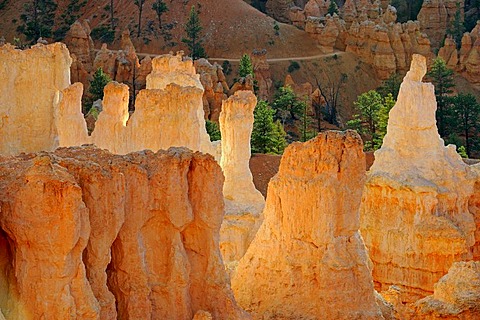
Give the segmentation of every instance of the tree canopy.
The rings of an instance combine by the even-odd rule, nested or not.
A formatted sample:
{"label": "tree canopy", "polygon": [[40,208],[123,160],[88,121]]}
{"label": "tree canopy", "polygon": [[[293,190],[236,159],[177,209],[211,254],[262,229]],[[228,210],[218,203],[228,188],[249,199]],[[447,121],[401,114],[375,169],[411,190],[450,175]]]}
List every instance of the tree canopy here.
{"label": "tree canopy", "polygon": [[201,58],[206,58],[207,56],[204,49],[202,45],[203,39],[202,41],[201,34],[202,28],[198,12],[193,5],[190,11],[189,18],[185,26],[186,37],[182,38],[182,42],[186,44],[190,52],[190,55],[194,61],[195,60]]}

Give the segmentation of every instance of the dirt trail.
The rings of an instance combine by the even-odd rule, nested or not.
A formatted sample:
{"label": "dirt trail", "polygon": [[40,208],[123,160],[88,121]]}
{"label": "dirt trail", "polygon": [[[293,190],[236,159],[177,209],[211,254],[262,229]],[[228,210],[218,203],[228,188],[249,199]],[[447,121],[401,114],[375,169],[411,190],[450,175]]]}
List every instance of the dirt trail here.
{"label": "dirt trail", "polygon": [[[339,56],[343,54],[343,52],[339,51],[340,52],[327,53],[323,53],[316,55],[311,56],[295,57],[272,58],[267,58],[267,62],[273,63],[275,62],[294,61],[298,61],[313,60],[326,57],[337,55]],[[241,59],[223,58],[210,58],[210,57],[206,60],[213,62],[222,62],[226,60],[230,61],[231,62],[239,62],[240,60]],[[137,53],[138,58],[143,58],[148,55],[152,57],[157,55],[156,54],[142,53]]]}

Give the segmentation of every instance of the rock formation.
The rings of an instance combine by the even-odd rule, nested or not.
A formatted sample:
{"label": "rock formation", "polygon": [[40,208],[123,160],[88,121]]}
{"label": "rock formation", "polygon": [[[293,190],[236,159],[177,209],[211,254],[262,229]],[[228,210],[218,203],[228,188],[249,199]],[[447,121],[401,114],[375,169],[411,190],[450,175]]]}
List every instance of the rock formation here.
{"label": "rock formation", "polygon": [[80,21],[76,20],[72,25],[66,35],[64,41],[68,48],[70,53],[75,55],[78,61],[85,67],[85,71],[89,73],[92,71],[93,64],[94,58],[94,44],[92,39],[90,36],[91,30],[88,22],[84,20]]}
{"label": "rock formation", "polygon": [[424,0],[417,17],[421,27],[421,30],[427,34],[429,38],[433,48],[438,48],[445,37],[448,28],[450,28],[455,16],[458,2],[461,11],[462,18],[463,16],[464,0]]}
{"label": "rock formation", "polygon": [[221,66],[216,63],[212,65],[205,59],[202,58],[195,61],[194,65],[196,71],[200,76],[200,80],[204,89],[203,102],[205,118],[214,122],[218,122],[222,104],[222,101],[227,99],[226,93],[229,89],[226,79]]}
{"label": "rock formation", "polygon": [[253,50],[251,57],[254,72],[256,81],[258,86],[258,96],[260,99],[267,100],[273,98],[273,82],[271,74],[270,67],[267,61],[267,52],[264,48],[263,50]]}
{"label": "rock formation", "polygon": [[223,103],[220,115],[220,127],[222,138],[221,146],[222,152],[221,164],[225,177],[223,192],[225,199],[225,219],[222,224],[221,235],[221,249],[224,260],[228,268],[234,269],[236,262],[243,256],[256,233],[262,221],[262,212],[265,202],[263,197],[253,184],[253,178],[249,168],[250,154],[250,139],[254,123],[253,111],[257,102],[255,95],[250,91],[239,91]]}
{"label": "rock formation", "polygon": [[0,89],[0,155],[13,155],[22,152],[30,152],[42,150],[52,150],[58,147],[57,119],[55,113],[60,102],[61,92],[70,85],[70,75],[69,68],[72,61],[65,44],[57,43],[48,46],[36,45],[26,50],[18,50],[8,44],[0,47],[0,80],[1,84]]}
{"label": "rock formation", "polygon": [[220,168],[211,156],[173,148],[168,151],[132,153],[126,156],[114,156],[106,151],[91,147],[61,148],[54,153],[31,154],[3,160],[0,164],[0,244],[2,248],[0,284],[7,290],[0,300],[0,306],[7,319],[191,319],[197,313],[197,319],[208,319],[208,313],[215,319],[248,319],[248,315],[237,306],[230,289],[219,251],[219,229],[223,217],[222,176]]}
{"label": "rock formation", "polygon": [[480,261],[471,262],[458,262],[454,263],[446,275],[441,278],[435,285],[434,290],[434,294],[418,301],[415,304],[416,315],[411,319],[425,320],[448,319],[480,319]]}
{"label": "rock formation", "polygon": [[474,191],[470,199],[469,204],[469,210],[474,216],[476,226],[475,237],[475,244],[473,248],[473,260],[480,261],[480,165],[478,164],[471,167],[476,173],[477,177],[476,182],[474,186]]}
{"label": "rock formation", "polygon": [[359,217],[358,213],[365,176],[365,161],[361,138],[353,131],[341,132],[329,131],[305,143],[294,143],[287,147],[283,156],[278,174],[270,181],[264,214],[265,219],[249,249],[238,265],[237,273],[232,279],[232,287],[239,304],[253,313],[254,319],[383,319],[375,300],[369,260],[359,231]]}
{"label": "rock formation", "polygon": [[330,53],[339,50],[353,53],[364,62],[373,66],[379,79],[387,79],[391,74],[396,72],[401,73],[406,72],[412,55],[416,53],[431,57],[429,37],[421,32],[419,22],[396,23],[396,9],[389,5],[382,14],[378,15],[380,3],[366,1],[360,2],[346,1],[342,9],[341,19],[338,15],[322,17],[307,17],[305,25],[305,31],[315,38],[323,52]]}
{"label": "rock formation", "polygon": [[266,9],[268,14],[276,20],[282,22],[286,23],[290,22],[289,19],[289,11],[290,9],[294,4],[293,0],[267,0],[266,3]]}
{"label": "rock formation", "polygon": [[401,86],[396,104],[390,112],[387,132],[381,148],[375,152],[375,161],[370,169],[364,192],[361,209],[361,232],[373,263],[373,277],[377,288],[381,291],[387,290],[391,284],[400,288],[403,294],[400,300],[412,302],[417,298],[433,293],[433,286],[448,270],[453,262],[472,258],[472,247],[475,242],[474,236],[475,226],[473,215],[469,212],[468,203],[473,191],[474,176],[471,169],[465,164],[452,146],[444,147],[443,141],[438,134],[435,119],[436,104],[433,84],[422,83],[422,79],[426,72],[426,58],[414,54],[411,67]]}

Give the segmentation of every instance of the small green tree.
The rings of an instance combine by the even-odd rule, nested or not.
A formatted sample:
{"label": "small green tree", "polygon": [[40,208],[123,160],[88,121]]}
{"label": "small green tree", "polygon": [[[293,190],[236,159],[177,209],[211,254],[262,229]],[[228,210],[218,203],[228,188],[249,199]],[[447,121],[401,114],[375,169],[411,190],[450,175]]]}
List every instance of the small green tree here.
{"label": "small green tree", "polygon": [[300,116],[300,122],[299,126],[300,134],[300,141],[303,142],[307,141],[313,137],[314,137],[315,133],[310,130],[310,127],[312,123],[312,119],[308,112],[308,105],[306,101],[301,101],[299,102]]}
{"label": "small green tree", "polygon": [[214,141],[221,140],[221,132],[217,123],[209,120],[206,120],[206,130],[210,137],[210,141]]}
{"label": "small green tree", "polygon": [[465,138],[465,147],[466,153],[470,158],[474,151],[480,151],[475,148],[480,140],[479,136],[480,132],[480,105],[472,94],[463,94],[461,93],[451,98],[450,101],[451,102],[449,115],[451,118],[451,122],[455,129],[454,133],[461,135]]}
{"label": "small green tree", "polygon": [[388,79],[382,82],[381,86],[376,89],[377,92],[384,98],[388,96],[390,93],[395,100],[398,95],[401,83],[401,79],[398,73],[394,73],[390,75]]}
{"label": "small green tree", "polygon": [[335,13],[336,14],[338,15],[339,12],[338,7],[335,1],[333,0],[331,0],[330,4],[327,10],[328,10],[328,15],[329,13],[332,17]]}
{"label": "small green tree", "polygon": [[358,96],[357,100],[354,104],[358,112],[359,113],[354,115],[353,119],[347,122],[347,127],[358,131],[363,136],[366,141],[364,146],[365,150],[377,150],[382,144],[386,131],[388,120],[388,114],[395,102],[391,94],[388,94],[386,98],[382,98],[380,94],[374,90],[372,90]]}
{"label": "small green tree", "polygon": [[154,10],[157,16],[160,30],[162,27],[162,15],[169,10],[166,4],[163,0],[155,0],[155,1],[152,5],[152,10]]}
{"label": "small green tree", "polygon": [[111,80],[109,76],[103,72],[102,68],[98,68],[95,73],[94,72],[93,78],[90,84],[89,92],[92,98],[92,101],[95,101],[99,99],[103,99],[104,93],[104,88]]}
{"label": "small green tree", "polygon": [[245,77],[248,75],[254,76],[254,72],[252,63],[249,55],[245,54],[244,54],[240,60],[239,67],[239,76],[241,77]]}
{"label": "small green tree", "polygon": [[267,102],[260,100],[257,105],[254,111],[254,122],[251,140],[252,151],[256,153],[270,153],[281,154],[286,146],[286,142],[285,138],[286,134],[280,122],[274,122],[273,118],[275,111],[269,106]]}
{"label": "small green tree", "polygon": [[449,128],[447,124],[447,108],[448,96],[453,92],[452,88],[455,87],[453,77],[453,70],[447,68],[445,61],[441,57],[437,57],[433,62],[431,69],[426,75],[431,78],[433,83],[435,87],[435,94],[437,102],[437,111],[436,115],[439,131],[440,136],[443,137],[447,136],[449,133]]}
{"label": "small green tree", "polygon": [[198,13],[194,6],[192,6],[190,11],[189,18],[185,26],[186,37],[182,38],[182,42],[186,44],[190,52],[192,59],[195,60],[201,58],[206,58],[207,56],[204,49],[202,45],[202,40],[200,34],[203,28],[202,28]]}
{"label": "small green tree", "polygon": [[23,8],[24,10],[20,17],[23,22],[24,23],[17,28],[17,31],[23,33],[27,40],[34,42],[41,37],[45,37],[47,38],[52,37],[52,29],[54,25],[55,15],[57,4],[54,0],[33,0],[25,3]]}
{"label": "small green tree", "polygon": [[286,120],[288,118],[295,120],[297,115],[301,113],[302,106],[301,102],[295,94],[292,88],[288,86],[284,87],[280,87],[277,93],[275,94],[273,104],[272,103],[273,108],[276,112],[276,117],[281,120],[284,125]]}

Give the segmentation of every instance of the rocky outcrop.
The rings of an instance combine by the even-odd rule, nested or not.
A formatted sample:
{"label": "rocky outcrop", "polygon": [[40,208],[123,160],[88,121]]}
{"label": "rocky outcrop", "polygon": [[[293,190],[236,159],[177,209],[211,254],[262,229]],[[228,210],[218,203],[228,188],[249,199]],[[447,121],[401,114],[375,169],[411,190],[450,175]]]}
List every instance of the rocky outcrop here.
{"label": "rocky outcrop", "polygon": [[[0,80],[1,84],[0,89],[0,155],[13,155],[22,152],[30,152],[42,150],[52,150],[59,146],[59,134],[56,113],[59,106],[62,93],[70,84],[70,74],[69,69],[72,60],[65,45],[60,43],[56,43],[48,46],[38,45],[26,50],[18,50],[8,44],[0,47]],[[82,121],[83,117],[78,120]]]}
{"label": "rocky outcrop", "polygon": [[343,46],[341,39],[345,40],[346,31],[345,22],[336,15],[332,16],[328,15],[324,18],[308,17],[306,21],[305,31],[315,38],[320,46],[322,51],[325,53],[332,53],[334,50],[334,48],[340,49],[344,49],[344,44]]}
{"label": "rocky outcrop", "polygon": [[476,226],[475,235],[475,244],[473,248],[473,260],[480,261],[480,165],[478,164],[472,166],[473,171],[476,172],[477,177],[476,182],[474,186],[474,191],[470,199],[469,204],[469,210],[474,216]]}
{"label": "rocky outcrop", "polygon": [[267,52],[264,48],[263,50],[254,50],[251,55],[251,59],[255,77],[255,80],[258,86],[258,92],[257,94],[260,99],[267,100],[271,99],[273,96],[273,82],[271,74],[270,67],[267,61]]}
{"label": "rocky outcrop", "polygon": [[416,315],[411,319],[425,320],[448,319],[480,319],[480,261],[471,262],[458,262],[454,263],[446,275],[441,278],[435,285],[434,290],[434,294],[418,301],[415,304]]}
{"label": "rocky outcrop", "polygon": [[266,3],[266,10],[268,14],[276,20],[282,22],[286,23],[290,22],[289,17],[289,11],[292,6],[294,6],[294,1],[292,0],[267,0]]}
{"label": "rocky outcrop", "polygon": [[89,73],[92,71],[93,64],[94,58],[94,44],[92,39],[90,36],[91,31],[89,23],[85,20],[81,21],[76,20],[72,25],[69,30],[66,34],[64,41],[68,48],[70,53],[75,55],[78,61],[85,67],[85,71]]}
{"label": "rocky outcrop", "polygon": [[375,300],[369,260],[359,231],[359,217],[358,213],[365,176],[365,161],[361,138],[354,131],[340,132],[325,132],[305,143],[295,143],[287,147],[281,161],[279,172],[270,182],[264,214],[265,219],[250,247],[240,262],[236,274],[232,279],[232,287],[239,304],[253,313],[255,319],[383,319]]}
{"label": "rocky outcrop", "polygon": [[249,245],[253,239],[262,221],[262,212],[265,202],[263,197],[253,183],[253,178],[249,168],[250,155],[250,140],[254,122],[253,111],[257,102],[255,95],[250,91],[239,91],[223,103],[220,115],[220,129],[222,137],[221,148],[222,152],[221,164],[225,177],[223,192],[225,199],[225,218],[222,224],[221,235],[221,250],[227,268],[234,269],[236,264],[245,253]]}
{"label": "rocky outcrop", "polygon": [[435,119],[436,104],[433,84],[422,83],[422,79],[426,72],[426,58],[414,54],[411,67],[401,86],[397,101],[389,115],[388,130],[381,148],[375,152],[375,161],[370,169],[364,192],[361,209],[361,232],[373,263],[373,276],[377,289],[384,292],[391,284],[396,286],[402,290],[401,300],[413,302],[417,298],[433,293],[433,286],[448,270],[453,262],[472,258],[472,248],[475,242],[474,236],[475,226],[473,215],[469,212],[468,203],[473,192],[474,176],[471,169],[465,164],[452,146],[445,147],[443,141],[438,134]]}
{"label": "rocky outcrop", "polygon": [[450,28],[455,16],[457,5],[458,2],[462,17],[463,17],[464,0],[424,0],[417,17],[421,27],[421,30],[427,34],[433,48],[438,48],[445,37],[448,28]]}
{"label": "rocky outcrop", "polygon": [[222,67],[215,63],[212,65],[207,60],[202,58],[195,61],[194,65],[196,71],[200,76],[200,80],[203,87],[204,88],[203,103],[205,118],[212,121],[217,122],[221,111],[222,101],[227,99],[226,93],[229,89]]}
{"label": "rocky outcrop", "polygon": [[0,306],[7,319],[191,319],[196,314],[206,320],[209,313],[214,319],[248,319],[247,315],[235,303],[222,262],[219,250],[219,229],[223,217],[222,176],[220,168],[211,156],[179,149],[157,152],[138,152],[121,157],[92,147],[59,149],[54,153],[31,154],[5,160],[0,165],[0,245],[3,249],[0,262],[0,282],[7,290],[0,300]]}

